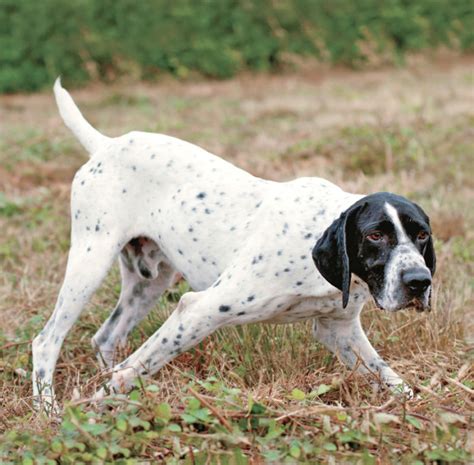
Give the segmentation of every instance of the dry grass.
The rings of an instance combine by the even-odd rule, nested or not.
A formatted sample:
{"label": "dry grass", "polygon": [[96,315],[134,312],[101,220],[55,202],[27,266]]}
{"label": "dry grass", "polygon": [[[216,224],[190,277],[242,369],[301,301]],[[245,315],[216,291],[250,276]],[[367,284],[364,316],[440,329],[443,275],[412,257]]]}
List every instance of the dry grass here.
{"label": "dry grass", "polygon": [[[419,419],[423,430],[396,423],[390,433],[400,444],[379,442],[368,449],[384,463],[400,459],[409,452],[428,461],[425,451],[445,446],[436,443],[436,428],[457,427],[453,439],[446,447],[473,448],[473,437],[468,434],[474,404],[472,359],[473,329],[474,193],[474,137],[473,60],[465,59],[458,62],[429,64],[408,69],[365,72],[307,72],[303,75],[269,76],[247,76],[224,82],[120,84],[110,87],[96,86],[74,92],[74,97],[90,121],[108,135],[117,135],[132,129],[165,132],[201,145],[259,176],[278,180],[315,175],[330,179],[347,190],[359,192],[394,191],[421,203],[432,219],[439,265],[434,286],[433,311],[429,315],[404,312],[391,316],[368,306],[363,319],[370,340],[393,368],[420,391],[420,398],[407,402],[392,398],[386,393],[373,393],[366,381],[353,374],[312,340],[308,325],[232,327],[210,337],[195,350],[182,355],[154,378],[161,391],[152,400],[169,403],[178,413],[190,378],[202,380],[212,376],[227,386],[239,387],[241,399],[253,398],[267,405],[282,424],[290,425],[294,438],[306,431],[324,434],[320,421],[332,408],[346,411],[362,432],[379,412]],[[30,411],[31,338],[39,331],[52,310],[64,269],[69,236],[68,202],[71,178],[87,157],[59,119],[51,93],[22,96],[0,96],[0,262],[0,354],[0,431],[23,428],[48,438],[57,428]],[[61,400],[71,399],[74,387],[87,397],[101,379],[88,341],[119,297],[118,274],[115,268],[67,339],[58,364],[56,380]],[[138,347],[174,307],[183,286],[163,299],[155,312],[133,334],[126,354]],[[329,392],[301,405],[289,396],[295,387],[307,393],[322,385],[332,386]],[[245,452],[258,463],[259,448],[246,445]],[[341,461],[351,458],[340,450],[324,452]]]}

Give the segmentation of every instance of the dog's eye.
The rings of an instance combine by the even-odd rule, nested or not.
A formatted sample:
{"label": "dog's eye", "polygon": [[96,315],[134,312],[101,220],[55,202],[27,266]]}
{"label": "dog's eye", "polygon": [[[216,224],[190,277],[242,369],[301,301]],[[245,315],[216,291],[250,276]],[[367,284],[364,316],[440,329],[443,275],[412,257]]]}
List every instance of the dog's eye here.
{"label": "dog's eye", "polygon": [[380,241],[383,239],[383,235],[382,233],[378,231],[374,231],[366,236],[367,239],[371,241],[376,242]]}
{"label": "dog's eye", "polygon": [[423,241],[427,239],[429,235],[429,233],[425,231],[420,231],[417,236],[417,239],[421,241]]}

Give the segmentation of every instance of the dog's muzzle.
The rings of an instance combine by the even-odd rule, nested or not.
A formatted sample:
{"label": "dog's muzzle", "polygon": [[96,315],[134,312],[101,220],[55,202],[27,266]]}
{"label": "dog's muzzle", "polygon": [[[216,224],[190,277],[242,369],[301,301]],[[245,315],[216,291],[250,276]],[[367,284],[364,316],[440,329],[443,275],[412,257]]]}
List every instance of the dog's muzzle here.
{"label": "dog's muzzle", "polygon": [[406,289],[409,294],[416,298],[422,296],[431,284],[431,275],[429,271],[425,268],[412,268],[402,272],[402,282]]}
{"label": "dog's muzzle", "polygon": [[413,306],[417,312],[430,311],[430,295],[431,291],[429,289],[432,283],[431,274],[428,269],[416,267],[405,270],[402,273],[402,283],[405,288],[405,291],[409,299],[408,306]]}

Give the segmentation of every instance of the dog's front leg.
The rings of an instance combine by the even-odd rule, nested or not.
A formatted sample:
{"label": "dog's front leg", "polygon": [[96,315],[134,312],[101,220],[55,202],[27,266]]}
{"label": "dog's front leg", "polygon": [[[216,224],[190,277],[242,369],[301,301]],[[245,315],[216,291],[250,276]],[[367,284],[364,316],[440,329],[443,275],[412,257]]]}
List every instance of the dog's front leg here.
{"label": "dog's front leg", "polygon": [[96,399],[100,400],[107,390],[115,392],[127,392],[132,388],[134,380],[138,377],[151,375],[155,373],[164,365],[179,354],[194,346],[207,336],[217,329],[223,326],[231,319],[236,317],[230,311],[230,306],[223,305],[212,296],[217,292],[213,287],[208,290],[200,292],[188,292],[181,297],[178,306],[165,322],[145,344],[123,362],[114,367],[111,379],[106,389],[102,389],[96,393]]}
{"label": "dog's front leg", "polygon": [[314,337],[342,359],[344,363],[350,367],[358,366],[358,371],[362,373],[373,373],[380,377],[381,381],[391,389],[394,393],[404,393],[410,396],[413,394],[411,390],[404,382],[387,364],[379,355],[368,340],[361,326],[359,315],[355,317],[346,319],[335,319],[327,317],[315,320],[313,328]]}

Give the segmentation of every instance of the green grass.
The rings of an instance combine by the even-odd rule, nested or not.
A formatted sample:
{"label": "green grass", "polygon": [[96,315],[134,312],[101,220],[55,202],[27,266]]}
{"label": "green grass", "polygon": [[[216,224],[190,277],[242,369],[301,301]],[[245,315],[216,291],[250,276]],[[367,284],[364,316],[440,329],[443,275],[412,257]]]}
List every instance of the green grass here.
{"label": "green grass", "polygon": [[[431,314],[403,312],[392,315],[367,305],[362,322],[372,343],[393,368],[417,390],[418,398],[409,400],[373,391],[368,380],[347,369],[311,337],[310,322],[297,325],[254,325],[222,329],[163,368],[150,380],[142,380],[129,397],[110,397],[101,411],[90,402],[90,396],[108,377],[99,370],[89,341],[116,302],[120,292],[118,268],[114,268],[64,342],[55,377],[59,399],[64,408],[62,421],[51,420],[31,410],[31,341],[49,318],[63,276],[69,244],[69,193],[73,174],[87,158],[59,119],[50,94],[0,98],[6,109],[0,129],[0,336],[0,463],[108,463],[261,464],[266,463],[453,464],[469,462],[472,443],[473,346],[474,232],[472,157],[474,152],[473,111],[468,99],[473,85],[466,77],[473,63],[463,62],[373,73],[349,73],[329,75],[316,84],[311,76],[245,77],[223,83],[198,83],[96,87],[73,94],[88,118],[107,134],[116,135],[132,129],[157,129],[199,144],[259,176],[279,180],[302,176],[323,176],[354,192],[395,191],[419,202],[432,218],[438,261]],[[120,356],[127,357],[160,327],[188,287],[183,281],[161,298],[152,314],[133,331]]]}

